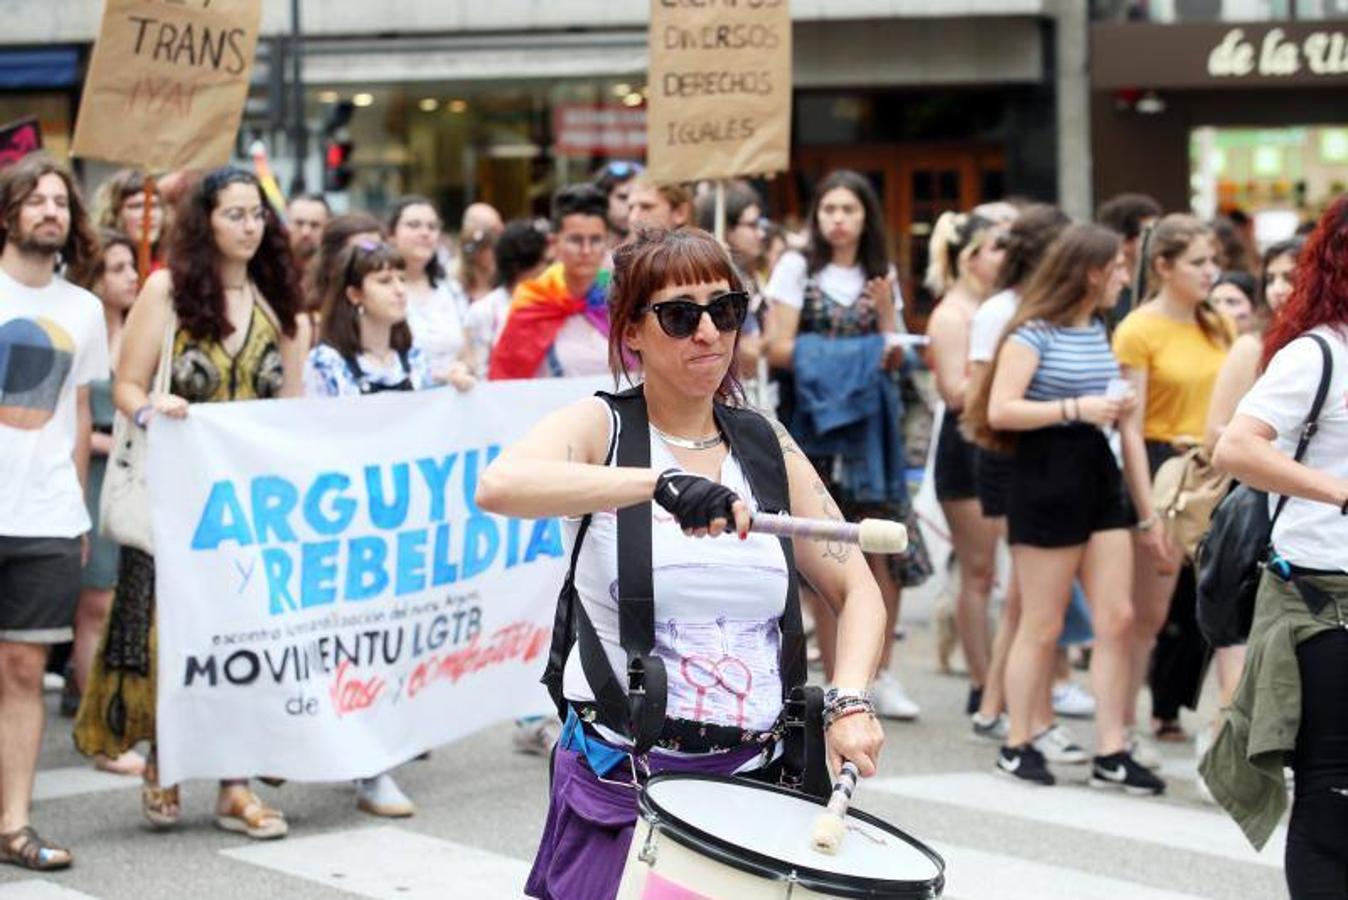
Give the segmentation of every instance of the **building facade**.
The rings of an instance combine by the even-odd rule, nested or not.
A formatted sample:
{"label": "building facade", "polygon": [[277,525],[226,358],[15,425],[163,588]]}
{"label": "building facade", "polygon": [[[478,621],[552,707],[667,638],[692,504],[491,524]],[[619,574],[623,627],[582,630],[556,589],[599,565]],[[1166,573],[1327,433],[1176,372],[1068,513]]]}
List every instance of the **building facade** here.
{"label": "building facade", "polygon": [[[309,185],[319,182],[325,133],[342,128],[351,145],[350,205],[378,210],[402,192],[424,193],[438,202],[448,222],[475,199],[492,202],[508,216],[542,212],[555,185],[586,176],[609,159],[641,159],[643,148],[648,0],[496,0],[492,3],[335,0],[303,0],[300,6]],[[1081,215],[1090,208],[1085,44],[1088,21],[1082,0],[793,0],[794,97],[791,171],[760,183],[776,216],[800,216],[819,177],[833,168],[851,167],[869,174],[884,199],[896,257],[910,294],[925,264],[926,235],[938,213],[1010,194],[1057,201]],[[0,123],[23,112],[39,112],[48,145],[59,154],[69,145],[80,80],[98,24],[99,5],[0,0],[15,10],[0,41]],[[266,141],[285,182],[292,173],[287,82],[291,4],[266,0],[262,44],[239,149],[258,137]],[[59,55],[66,65],[18,84],[2,80],[6,71],[36,71],[20,61],[34,52]]]}

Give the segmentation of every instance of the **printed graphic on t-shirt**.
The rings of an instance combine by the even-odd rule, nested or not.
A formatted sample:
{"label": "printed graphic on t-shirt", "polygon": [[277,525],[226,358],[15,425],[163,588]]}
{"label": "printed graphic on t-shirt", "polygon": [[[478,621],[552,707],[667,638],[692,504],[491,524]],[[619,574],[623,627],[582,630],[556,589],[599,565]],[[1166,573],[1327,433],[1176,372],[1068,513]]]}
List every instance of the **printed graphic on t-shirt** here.
{"label": "printed graphic on t-shirt", "polygon": [[[655,653],[665,661],[668,684],[668,716],[753,730],[768,730],[775,720],[780,706],[780,629],[778,619],[752,620],[721,616],[709,621],[693,621],[670,618],[655,622]],[[707,574],[715,565],[684,564],[656,567],[656,571],[684,579]],[[780,570],[764,567],[752,567],[773,580],[784,575]],[[611,595],[617,603],[618,585],[611,585]]]}
{"label": "printed graphic on t-shirt", "polygon": [[70,334],[53,320],[44,317],[14,319],[0,326],[0,425],[23,430],[39,430],[52,418],[59,402],[63,386],[73,367],[75,355],[75,344]]}

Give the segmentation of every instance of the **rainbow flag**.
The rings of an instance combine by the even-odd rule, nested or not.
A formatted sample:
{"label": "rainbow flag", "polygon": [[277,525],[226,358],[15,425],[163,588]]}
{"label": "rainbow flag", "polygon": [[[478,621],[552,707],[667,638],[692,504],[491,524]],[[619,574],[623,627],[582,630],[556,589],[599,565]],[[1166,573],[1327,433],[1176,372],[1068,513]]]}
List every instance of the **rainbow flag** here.
{"label": "rainbow flag", "polygon": [[250,148],[250,154],[252,158],[255,172],[264,193],[279,217],[284,223],[286,210],[286,199],[280,187],[270,166],[266,148],[262,141],[255,141]]}
{"label": "rainbow flag", "polygon": [[608,297],[612,275],[608,269],[601,270],[584,297],[573,297],[566,287],[562,264],[556,262],[535,279],[523,282],[515,290],[508,318],[490,360],[489,375],[491,379],[517,379],[534,377],[564,324],[572,315],[585,315],[604,336],[609,333]]}

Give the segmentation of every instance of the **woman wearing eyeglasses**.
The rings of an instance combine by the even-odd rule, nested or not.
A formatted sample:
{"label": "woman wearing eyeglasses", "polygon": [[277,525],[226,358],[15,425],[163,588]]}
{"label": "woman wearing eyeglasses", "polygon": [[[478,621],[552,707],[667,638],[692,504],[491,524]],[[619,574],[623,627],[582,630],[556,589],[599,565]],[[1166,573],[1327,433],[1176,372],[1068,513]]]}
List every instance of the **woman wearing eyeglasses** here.
{"label": "woman wearing eyeglasses", "polygon": [[[663,727],[650,754],[634,759],[631,738],[599,723],[597,696],[576,647],[567,660],[561,689],[572,711],[555,755],[549,816],[525,893],[546,898],[614,897],[638,811],[631,782],[639,764],[651,772],[694,772],[772,777],[782,713],[781,621],[795,601],[786,549],[776,538],[747,531],[757,504],[746,480],[746,451],[729,445],[720,425],[738,392],[732,365],[748,303],[741,282],[724,249],[705,231],[644,232],[617,254],[610,349],[614,378],[627,374],[626,357],[640,358],[649,431],[649,468],[615,466],[614,448],[623,427],[634,427],[603,399],[587,398],[549,416],[493,463],[480,482],[476,501],[489,512],[522,517],[565,516],[571,544],[580,541],[573,584],[613,671],[627,672],[613,591],[618,579],[618,509],[649,502],[655,653],[664,661],[668,680]],[[861,556],[851,549],[798,538],[792,542],[796,568],[841,608],[835,695],[837,713],[826,733],[832,763],[851,759],[865,776],[873,775],[883,736],[865,691],[880,655],[886,613],[877,586]],[[836,507],[812,466],[786,432],[777,430],[792,512],[804,516],[836,516]]]}
{"label": "woman wearing eyeglasses", "polygon": [[489,378],[510,379],[596,375],[608,372],[609,304],[610,273],[607,267],[607,200],[595,186],[584,184],[564,187],[555,193],[552,206],[556,263],[535,278],[522,281],[515,290],[508,317],[491,356]]}
{"label": "woman wearing eyeglasses", "polygon": [[[113,394],[115,406],[141,428],[157,415],[183,419],[194,404],[299,396],[307,337],[296,323],[302,305],[298,274],[278,215],[266,201],[254,174],[231,166],[211,172],[186,191],[176,210],[168,267],[149,276],[125,323]],[[140,741],[152,742],[141,795],[143,816],[156,829],[176,825],[181,815],[178,786],[161,786],[153,751],[156,732],[156,661],[155,612],[157,605],[154,558],[136,548],[123,547],[116,590],[101,651],[95,659],[76,724],[75,741],[81,752],[116,757]],[[257,839],[281,838],[289,831],[283,813],[266,805],[243,779],[220,781],[214,818],[218,827]],[[170,393],[150,393],[166,332],[173,328]]]}
{"label": "woman wearing eyeglasses", "polygon": [[408,309],[408,320],[416,345],[427,353],[436,380],[466,390],[476,384],[473,344],[465,325],[470,302],[461,289],[449,279],[438,254],[443,225],[435,206],[428,198],[412,195],[400,199],[394,206],[387,223],[393,245],[406,262]]}

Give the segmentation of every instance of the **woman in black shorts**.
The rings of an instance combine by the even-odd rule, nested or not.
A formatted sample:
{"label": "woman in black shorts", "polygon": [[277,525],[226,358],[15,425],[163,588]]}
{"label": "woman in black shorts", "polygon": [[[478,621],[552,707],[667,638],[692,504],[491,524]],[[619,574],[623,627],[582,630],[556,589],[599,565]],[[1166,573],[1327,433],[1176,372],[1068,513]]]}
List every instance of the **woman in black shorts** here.
{"label": "woman in black shorts", "polygon": [[941,298],[927,325],[936,384],[945,406],[937,444],[934,473],[936,495],[949,528],[960,579],[955,616],[971,683],[965,712],[972,715],[980,706],[987,675],[992,642],[988,616],[988,605],[995,573],[995,556],[998,534],[996,526],[984,516],[976,496],[975,447],[960,434],[959,420],[967,383],[970,326],[977,310],[995,287],[1005,253],[1002,240],[1004,230],[979,214],[944,213],[938,220],[931,235],[927,287]]}
{"label": "woman in black shorts", "polygon": [[997,760],[998,771],[1029,784],[1054,784],[1042,754],[1031,744],[1033,710],[1051,678],[1053,656],[1074,578],[1080,576],[1091,604],[1096,641],[1091,664],[1091,680],[1097,700],[1097,750],[1092,762],[1091,785],[1147,794],[1162,793],[1165,783],[1134,761],[1127,749],[1124,716],[1130,680],[1132,517],[1124,501],[1125,483],[1106,434],[1121,426],[1129,492],[1139,511],[1151,512],[1144,443],[1130,416],[1135,397],[1110,388],[1120,377],[1101,313],[1113,305],[1128,276],[1117,236],[1098,225],[1072,225],[1054,243],[1025,288],[1024,297],[999,347],[986,397],[987,423],[978,436],[992,446],[1013,447],[1011,490],[1008,500],[1008,530],[1022,595],[1022,614],[1005,672],[1011,728]]}

